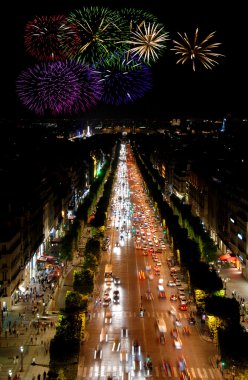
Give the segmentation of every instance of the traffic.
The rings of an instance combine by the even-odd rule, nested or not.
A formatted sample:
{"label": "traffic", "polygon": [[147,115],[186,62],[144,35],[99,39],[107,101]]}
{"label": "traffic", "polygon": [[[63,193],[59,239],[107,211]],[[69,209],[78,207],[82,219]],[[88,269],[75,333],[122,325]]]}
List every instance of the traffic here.
{"label": "traffic", "polygon": [[111,202],[109,207],[107,227],[102,243],[102,269],[97,280],[98,292],[95,296],[94,308],[91,313],[91,320],[88,327],[88,338],[84,355],[84,365],[80,372],[79,379],[122,379],[169,378],[186,380],[213,379],[220,379],[218,371],[209,364],[209,356],[215,354],[216,347],[202,342],[192,302],[189,285],[181,269],[174,261],[174,257],[168,244],[156,206],[149,197],[149,193],[134,160],[130,145],[123,143],[121,147],[120,156]]}

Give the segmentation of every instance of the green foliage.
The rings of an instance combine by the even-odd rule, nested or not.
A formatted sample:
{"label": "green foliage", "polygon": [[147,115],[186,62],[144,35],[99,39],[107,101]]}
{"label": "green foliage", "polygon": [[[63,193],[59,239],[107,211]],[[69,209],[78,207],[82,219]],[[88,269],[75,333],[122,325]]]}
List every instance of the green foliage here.
{"label": "green foliage", "polygon": [[83,265],[84,268],[88,268],[94,272],[95,272],[98,266],[98,259],[93,254],[89,253],[85,256],[85,257]]}
{"label": "green foliage", "polygon": [[209,268],[208,264],[203,262],[195,262],[189,269],[190,277],[193,287],[204,290],[210,293],[217,291],[223,288],[223,285],[221,279],[216,272],[217,271],[210,271]]}
{"label": "green foliage", "polygon": [[73,286],[74,290],[82,294],[89,294],[93,292],[94,286],[94,273],[91,269],[87,268],[82,268],[82,270],[78,271],[74,271],[74,275]]}
{"label": "green foliage", "polygon": [[237,300],[233,298],[220,297],[216,296],[210,296],[212,297],[207,297],[205,301],[205,307],[207,312],[223,319],[224,323],[229,325],[232,324],[238,324],[239,326],[240,319],[240,315],[239,304]]}
{"label": "green foliage", "polygon": [[65,310],[68,312],[76,312],[80,310],[82,311],[86,311],[87,310],[88,302],[88,297],[86,296],[84,296],[78,292],[72,291],[67,291],[65,301]]}

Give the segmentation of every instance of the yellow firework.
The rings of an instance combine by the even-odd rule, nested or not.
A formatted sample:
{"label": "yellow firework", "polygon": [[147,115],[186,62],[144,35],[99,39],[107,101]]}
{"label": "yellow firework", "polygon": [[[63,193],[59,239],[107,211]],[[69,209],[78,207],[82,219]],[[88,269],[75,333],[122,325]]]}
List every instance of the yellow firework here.
{"label": "yellow firework", "polygon": [[168,39],[168,33],[164,29],[163,25],[156,23],[150,23],[146,24],[145,21],[141,26],[137,26],[137,30],[131,32],[131,39],[125,42],[129,44],[134,46],[129,51],[130,54],[139,56],[139,59],[142,59],[145,63],[150,64],[152,60],[154,62],[162,55],[163,51],[166,47],[166,42]]}
{"label": "yellow firework", "polygon": [[175,51],[175,54],[180,56],[176,63],[180,63],[183,64],[188,61],[192,61],[193,70],[196,71],[196,61],[201,62],[203,66],[207,69],[212,69],[219,62],[215,59],[224,55],[213,51],[213,49],[217,48],[222,44],[218,42],[211,43],[210,41],[214,36],[216,32],[210,33],[202,42],[198,43],[198,28],[197,28],[194,35],[193,43],[191,43],[186,33],[182,34],[178,32],[179,37],[180,36],[182,41],[180,42],[173,40],[174,46],[171,50]]}

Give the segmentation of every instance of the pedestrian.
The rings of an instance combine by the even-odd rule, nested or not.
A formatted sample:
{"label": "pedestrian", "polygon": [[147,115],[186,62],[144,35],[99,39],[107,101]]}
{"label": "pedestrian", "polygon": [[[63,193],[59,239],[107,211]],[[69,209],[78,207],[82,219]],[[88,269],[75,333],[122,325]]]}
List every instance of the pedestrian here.
{"label": "pedestrian", "polygon": [[38,373],[37,380],[41,380],[41,375],[39,374]]}
{"label": "pedestrian", "polygon": [[43,376],[43,380],[46,380],[47,375],[46,372],[47,371],[44,371]]}

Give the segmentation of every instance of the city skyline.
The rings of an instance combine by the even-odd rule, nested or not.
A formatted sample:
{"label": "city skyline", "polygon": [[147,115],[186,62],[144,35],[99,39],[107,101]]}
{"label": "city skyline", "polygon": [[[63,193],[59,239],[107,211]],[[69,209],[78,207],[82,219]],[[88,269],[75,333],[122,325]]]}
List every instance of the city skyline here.
{"label": "city skyline", "polygon": [[[234,6],[217,7],[210,2],[202,9],[200,5],[188,4],[156,4],[146,1],[119,1],[117,5],[110,1],[82,1],[84,2],[74,1],[70,3],[54,1],[52,5],[47,1],[27,6],[20,5],[16,10],[14,37],[7,36],[5,41],[8,60],[4,62],[5,66],[3,88],[5,96],[2,105],[2,116],[9,117],[23,117],[38,118],[35,114],[27,110],[20,102],[16,93],[16,80],[20,72],[37,63],[29,57],[24,48],[23,35],[24,28],[27,22],[38,16],[66,14],[81,7],[90,5],[108,7],[112,9],[131,8],[141,9],[156,16],[164,26],[169,35],[166,49],[163,54],[151,68],[153,83],[152,89],[148,91],[140,98],[128,104],[116,105],[103,104],[99,103],[88,111],[82,113],[82,117],[104,117],[137,117],[141,118],[172,117],[209,117],[224,118],[228,113],[236,117],[246,117],[246,100],[242,93],[242,88],[246,88],[247,82],[245,67],[245,61],[242,57],[242,50],[245,45],[246,36],[243,21],[245,13],[237,2]],[[196,60],[195,72],[192,68],[192,62],[176,63],[179,58],[172,50],[174,41],[179,39],[178,32],[182,35],[187,34],[188,38],[192,41],[197,28],[199,36],[199,43],[211,33],[215,33],[212,41],[220,44],[216,50],[221,55],[216,59],[218,63],[209,70]]]}

